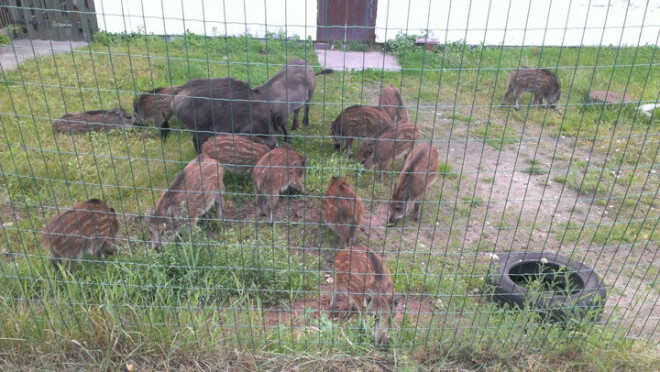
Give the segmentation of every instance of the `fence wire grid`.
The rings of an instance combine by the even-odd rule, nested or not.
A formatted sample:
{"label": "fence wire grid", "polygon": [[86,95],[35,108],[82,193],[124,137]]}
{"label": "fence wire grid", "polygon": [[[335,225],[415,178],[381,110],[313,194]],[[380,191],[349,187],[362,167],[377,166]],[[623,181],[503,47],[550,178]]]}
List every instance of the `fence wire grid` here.
{"label": "fence wire grid", "polygon": [[189,345],[238,345],[244,349],[286,352],[325,350],[358,354],[374,349],[439,350],[460,344],[525,351],[585,339],[611,346],[623,339],[658,347],[660,317],[660,196],[660,122],[659,1],[527,1],[222,1],[19,1],[1,2],[0,91],[0,216],[3,254],[0,263],[0,313],[4,352],[21,349],[21,342],[49,343],[62,338],[92,344],[120,329],[135,337],[119,344],[158,343],[167,338]]}

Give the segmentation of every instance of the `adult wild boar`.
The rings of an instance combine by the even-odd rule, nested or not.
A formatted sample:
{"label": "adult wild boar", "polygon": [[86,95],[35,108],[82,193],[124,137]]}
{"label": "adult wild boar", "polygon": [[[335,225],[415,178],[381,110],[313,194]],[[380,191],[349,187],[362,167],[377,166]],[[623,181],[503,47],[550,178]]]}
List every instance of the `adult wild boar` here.
{"label": "adult wild boar", "polygon": [[196,151],[200,153],[202,144],[218,133],[233,133],[259,136],[268,140],[271,149],[277,145],[278,137],[277,133],[279,128],[283,128],[285,139],[289,138],[281,117],[270,110],[266,99],[260,94],[253,91],[247,83],[231,78],[220,78],[216,79],[194,79],[185,84],[183,89],[172,101],[173,114],[190,129],[194,131],[193,140]]}
{"label": "adult wild boar", "polygon": [[291,130],[297,130],[299,112],[300,108],[304,106],[303,126],[309,126],[309,103],[312,99],[315,87],[315,76],[319,75],[332,73],[333,69],[324,69],[317,73],[315,73],[310,65],[303,59],[296,59],[289,62],[275,75],[262,85],[255,88],[254,91],[264,96],[269,102],[271,110],[283,118],[285,127],[287,124],[288,116],[292,110],[294,114]]}

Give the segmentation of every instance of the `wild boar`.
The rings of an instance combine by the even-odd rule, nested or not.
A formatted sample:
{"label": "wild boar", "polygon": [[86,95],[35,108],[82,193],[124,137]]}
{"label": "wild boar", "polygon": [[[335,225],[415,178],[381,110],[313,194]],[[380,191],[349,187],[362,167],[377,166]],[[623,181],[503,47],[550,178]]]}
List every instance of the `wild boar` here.
{"label": "wild boar", "polygon": [[52,126],[54,131],[69,134],[77,134],[86,133],[92,131],[104,131],[131,127],[136,124],[134,118],[120,107],[109,110],[97,110],[65,115],[53,121]]}
{"label": "wild boar", "polygon": [[363,164],[366,169],[372,169],[375,167],[380,170],[387,170],[393,161],[406,155],[411,151],[414,143],[417,138],[418,132],[414,126],[406,122],[401,122],[396,126],[388,127],[377,134],[375,138],[364,142],[359,148],[358,157],[358,161]]}
{"label": "wild boar", "polygon": [[294,114],[291,130],[297,130],[298,126],[298,119],[300,108],[304,106],[303,126],[309,126],[309,108],[313,95],[315,87],[315,76],[332,73],[333,69],[324,69],[317,73],[315,73],[310,65],[303,59],[296,59],[291,61],[275,75],[262,85],[255,88],[254,91],[262,95],[269,101],[270,109],[278,115],[283,118],[285,127],[287,125],[288,117],[292,110]]}
{"label": "wild boar", "polygon": [[340,150],[344,148],[349,156],[352,155],[353,147],[353,142],[355,138],[369,138],[373,139],[377,133],[394,124],[387,113],[375,107],[371,107],[356,105],[347,108],[332,122],[331,129],[335,142],[335,148]]}
{"label": "wild boar", "polygon": [[223,194],[224,189],[223,178],[223,168],[218,162],[207,155],[203,153],[194,159],[177,175],[167,191],[165,191],[159,200],[155,210],[148,208],[146,212],[147,223],[152,243],[152,248],[157,249],[162,246],[162,234],[166,229],[177,233],[183,225],[189,230],[196,224],[199,218],[204,215],[214,206],[216,207],[217,218],[222,220]]}
{"label": "wild boar", "polygon": [[409,120],[405,101],[400,92],[396,87],[390,84],[382,90],[379,100],[379,108],[387,113],[393,122],[408,122]]}
{"label": "wild boar", "polygon": [[284,131],[285,140],[288,140],[288,132],[281,117],[270,110],[265,97],[253,91],[247,83],[231,78],[221,78],[217,79],[194,79],[185,84],[183,89],[172,101],[173,114],[193,132],[193,141],[196,151],[200,153],[202,144],[211,137],[219,133],[248,134],[259,136],[267,140],[271,149],[277,145],[278,137],[277,133],[280,128]]}
{"label": "wild boar", "polygon": [[393,284],[385,264],[379,255],[370,250],[365,246],[359,245],[346,248],[337,253],[335,260],[335,277],[334,281],[335,289],[330,305],[331,317],[337,317],[337,303],[340,294],[347,294],[350,304],[361,312],[366,310],[369,315],[374,317],[375,322],[373,332],[376,346],[386,350],[389,346],[389,333],[392,326],[393,316],[401,310],[405,297],[400,295],[394,295]]}
{"label": "wild boar", "polygon": [[205,142],[202,146],[202,153],[203,153],[216,160],[222,165],[224,170],[229,172],[251,174],[252,170],[259,159],[269,151],[268,147],[260,141],[252,141],[248,136],[234,135],[218,135]]}
{"label": "wild boar", "polygon": [[362,223],[364,216],[364,205],[362,199],[358,196],[350,185],[342,177],[334,176],[322,200],[322,212],[323,222],[334,232],[339,236],[343,243],[348,245],[352,244],[356,231]]}
{"label": "wild boar", "polygon": [[49,254],[52,263],[70,263],[72,267],[84,256],[100,257],[106,254],[116,253],[115,244],[120,237],[118,220],[114,209],[109,207],[99,199],[91,199],[75,205],[70,209],[55,214],[45,227],[41,235],[41,244]]}
{"label": "wild boar", "polygon": [[437,180],[439,164],[439,153],[436,147],[429,143],[415,144],[414,148],[407,158],[404,164],[392,195],[389,207],[389,221],[390,225],[394,225],[412,209],[413,219],[418,220],[420,216],[420,209],[423,197],[428,187]]}
{"label": "wild boar", "polygon": [[133,114],[138,125],[152,125],[161,129],[161,137],[166,138],[169,133],[169,120],[172,114],[172,101],[174,97],[183,90],[183,86],[175,86],[171,87],[161,87],[147,93],[142,94],[136,98],[133,103]]}
{"label": "wild boar", "polygon": [[302,156],[292,149],[286,148],[279,148],[271,150],[267,153],[258,161],[253,170],[253,179],[258,208],[261,216],[267,216],[270,222],[273,223],[273,212],[277,204],[280,193],[290,188],[296,189],[305,194],[304,180],[306,173],[306,167],[308,163],[308,158]]}
{"label": "wild boar", "polygon": [[548,104],[554,108],[556,102],[561,98],[561,90],[560,83],[556,76],[552,71],[545,69],[522,69],[514,72],[510,75],[508,83],[508,88],[502,101],[501,105],[505,105],[513,92],[515,103],[515,110],[519,110],[518,101],[523,92],[530,92],[534,94],[533,104],[541,104],[544,97]]}

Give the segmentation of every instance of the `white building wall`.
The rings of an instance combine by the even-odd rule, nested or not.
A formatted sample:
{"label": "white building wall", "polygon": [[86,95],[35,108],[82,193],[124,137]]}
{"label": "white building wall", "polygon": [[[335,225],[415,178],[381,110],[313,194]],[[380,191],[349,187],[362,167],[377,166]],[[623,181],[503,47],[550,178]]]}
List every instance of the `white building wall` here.
{"label": "white building wall", "polygon": [[[414,35],[424,34],[428,29],[431,36],[439,39],[442,43],[465,41],[469,44],[503,45],[634,45],[657,44],[660,30],[660,0],[637,0],[556,0],[379,0],[376,21],[376,41],[381,42],[394,38],[398,33]],[[111,32],[141,32],[174,35],[181,34],[187,29],[196,34],[217,35],[239,35],[247,33],[260,37],[269,32],[287,31],[289,35],[297,35],[303,38],[316,38],[317,0],[96,0],[97,17],[100,29]]]}
{"label": "white building wall", "polygon": [[505,45],[551,45],[555,46],[604,45],[632,45],[657,44],[660,27],[660,0],[642,0],[547,0],[412,0],[408,1],[394,0],[379,0],[376,36],[379,42],[395,37],[397,33],[422,34],[428,29],[432,37],[438,38],[443,43],[465,40],[468,44]]}
{"label": "white building wall", "polygon": [[181,35],[187,30],[196,34],[212,36],[221,35],[240,35],[248,33],[261,38],[267,32],[288,31],[288,35],[297,35],[302,38],[307,36],[316,37],[316,21],[317,5],[316,0],[172,0],[95,0],[98,23],[101,30],[116,33],[129,33],[138,32],[161,35]]}

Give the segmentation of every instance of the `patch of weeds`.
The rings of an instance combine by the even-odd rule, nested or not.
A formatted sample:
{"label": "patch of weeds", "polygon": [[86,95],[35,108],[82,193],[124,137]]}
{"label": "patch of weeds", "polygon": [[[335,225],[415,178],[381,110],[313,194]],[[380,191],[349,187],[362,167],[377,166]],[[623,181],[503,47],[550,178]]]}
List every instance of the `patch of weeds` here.
{"label": "patch of weeds", "polygon": [[538,185],[541,187],[547,187],[551,186],[552,182],[551,181],[546,179],[546,180],[541,181]]}
{"label": "patch of weeds", "polygon": [[0,35],[0,45],[9,45],[11,43],[11,39],[8,36],[4,35]]}
{"label": "patch of weeds", "polygon": [[614,180],[613,176],[607,173],[603,173],[601,177],[601,171],[597,170],[590,170],[586,174],[582,172],[576,173],[572,173],[567,177],[566,182],[567,186],[576,190],[582,195],[597,194],[602,194],[610,190]]}
{"label": "patch of weeds", "polygon": [[461,198],[462,202],[466,204],[471,208],[482,206],[484,203],[484,199],[480,197],[477,196],[473,197],[469,196],[465,196]]}
{"label": "patch of weeds", "polygon": [[547,174],[548,170],[537,165],[533,165],[531,166],[526,168],[522,170],[522,172],[531,175],[540,175]]}
{"label": "patch of weeds", "polygon": [[554,179],[553,180],[558,183],[565,183],[567,181],[567,177],[563,176],[556,176],[552,178]]}
{"label": "patch of weeds", "polygon": [[461,121],[468,123],[469,123],[473,120],[468,116],[463,115],[461,114],[455,113],[451,115],[447,118],[454,120]]}
{"label": "patch of weeds", "polygon": [[503,125],[489,122],[485,127],[477,127],[472,130],[472,135],[483,140],[487,144],[500,152],[505,145],[516,143],[520,141],[520,139],[517,135],[516,131],[509,125]]}
{"label": "patch of weeds", "polygon": [[568,223],[563,223],[559,225],[559,231],[556,232],[556,236],[557,236],[565,243],[573,243],[577,242],[580,237],[582,228],[574,222],[566,222]]}
{"label": "patch of weeds", "polygon": [[490,183],[490,184],[494,183],[495,179],[493,176],[489,176],[487,177],[483,177],[482,176],[481,181],[485,183]]}
{"label": "patch of weeds", "polygon": [[439,166],[438,172],[439,174],[440,175],[449,179],[453,179],[457,178],[457,174],[453,172],[452,173],[452,168],[451,164],[445,162],[441,162]]}

